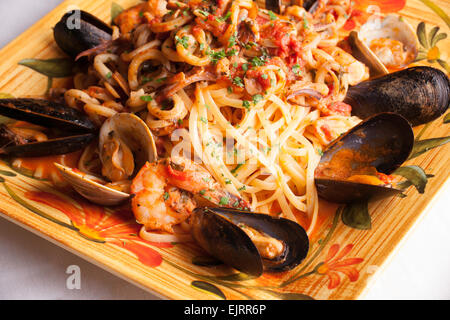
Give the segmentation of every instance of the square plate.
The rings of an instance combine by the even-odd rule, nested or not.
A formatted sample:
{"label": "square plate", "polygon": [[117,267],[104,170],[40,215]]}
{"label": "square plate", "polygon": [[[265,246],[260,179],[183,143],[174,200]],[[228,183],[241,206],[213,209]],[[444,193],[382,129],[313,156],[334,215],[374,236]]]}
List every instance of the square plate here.
{"label": "square plate", "polygon": [[[176,299],[337,299],[356,299],[362,293],[377,270],[386,260],[445,183],[450,173],[449,145],[434,148],[404,164],[420,166],[428,174],[435,174],[428,181],[425,194],[419,194],[413,186],[405,192],[406,198],[397,197],[368,203],[372,227],[367,230],[356,229],[344,223],[337,205],[323,203],[320,212],[320,228],[311,236],[311,249],[305,261],[294,270],[279,274],[265,274],[257,279],[245,280],[227,267],[214,265],[195,244],[158,244],[141,240],[137,235],[139,227],[130,212],[122,208],[108,209],[93,205],[61,189],[56,189],[49,180],[60,178],[54,175],[54,169],[40,165],[35,161],[0,161],[0,210],[2,216],[105,269],[163,298]],[[32,96],[42,96],[47,87],[47,77],[18,64],[22,59],[30,58],[47,59],[63,56],[53,41],[52,28],[66,11],[75,7],[85,10],[106,21],[110,21],[112,1],[73,0],[64,2],[24,33],[0,51],[0,92],[11,94],[17,97]],[[356,0],[357,10],[363,11],[370,4],[377,3],[383,14],[396,13],[402,15],[415,29],[421,21],[425,23],[418,30],[421,45],[418,65],[428,65],[449,70],[448,64],[442,60],[444,48],[450,48],[449,40],[445,39],[431,45],[424,35],[423,26],[427,35],[436,26],[448,31],[450,6],[448,1],[378,1]],[[450,124],[445,124],[442,117],[430,124],[422,133],[420,140],[449,136]],[[345,26],[349,31],[364,19],[355,12]],[[115,0],[124,9],[139,2],[135,0]],[[61,86],[70,83],[70,79],[54,79],[53,86]],[[414,128],[416,135],[425,127]]]}

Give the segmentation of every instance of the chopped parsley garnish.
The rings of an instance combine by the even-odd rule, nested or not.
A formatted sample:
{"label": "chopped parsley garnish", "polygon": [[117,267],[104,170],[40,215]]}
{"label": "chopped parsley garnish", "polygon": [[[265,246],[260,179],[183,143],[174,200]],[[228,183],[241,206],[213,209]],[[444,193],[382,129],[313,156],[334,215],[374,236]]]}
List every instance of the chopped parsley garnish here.
{"label": "chopped parsley garnish", "polygon": [[247,71],[248,69],[248,65],[249,64],[246,63],[242,64],[242,69],[243,71]]}
{"label": "chopped parsley garnish", "polygon": [[323,152],[322,149],[318,148],[317,151],[320,156],[323,156]]}
{"label": "chopped parsley garnish", "polygon": [[244,107],[248,110],[250,107],[250,102],[246,100],[243,100],[243,107]]}
{"label": "chopped parsley garnish", "polygon": [[212,51],[208,52],[208,54],[211,58],[212,62],[215,64],[220,60],[226,57],[226,54],[224,49],[221,50],[216,52],[214,51]]}
{"label": "chopped parsley garnish", "polygon": [[226,184],[231,184],[232,183],[230,179],[226,178],[225,181]]}
{"label": "chopped parsley garnish", "polygon": [[208,124],[208,120],[204,117],[200,117],[200,119],[203,123]]}
{"label": "chopped parsley garnish", "polygon": [[229,48],[233,47],[236,43],[236,33],[234,34],[229,38],[228,43],[228,48]]}
{"label": "chopped parsley garnish", "polygon": [[229,203],[229,198],[225,197],[221,197],[219,204],[220,205],[228,205]]}
{"label": "chopped parsley garnish", "polygon": [[232,174],[235,174],[237,171],[243,164],[238,164],[235,168],[230,171]]}
{"label": "chopped parsley garnish", "polygon": [[297,75],[300,75],[301,71],[300,68],[301,68],[299,64],[295,64],[292,68],[292,72]]}
{"label": "chopped parsley garnish", "polygon": [[209,12],[202,10],[197,10],[197,12],[198,12],[206,17],[207,17],[211,14]]}
{"label": "chopped parsley garnish", "polygon": [[108,72],[106,75],[107,80],[108,79],[111,79],[112,77],[112,72]]}
{"label": "chopped parsley garnish", "polygon": [[242,191],[246,190],[246,186],[244,184],[242,187],[238,189],[238,191]]}
{"label": "chopped parsley garnish", "polygon": [[303,28],[305,29],[309,29],[309,22],[306,16],[306,12],[303,17]]}
{"label": "chopped parsley garnish", "polygon": [[263,79],[267,79],[268,77],[268,75],[266,74],[262,74],[261,77]]}
{"label": "chopped parsley garnish", "polygon": [[165,192],[163,196],[164,200],[167,200],[170,196],[168,192]]}
{"label": "chopped parsley garnish", "polygon": [[206,192],[206,190],[202,189],[204,190],[200,190],[199,194],[200,192],[200,195],[204,195]]}
{"label": "chopped parsley garnish", "polygon": [[232,79],[232,83],[237,86],[242,87],[244,87],[244,84],[241,78],[240,77],[236,77]]}
{"label": "chopped parsley garnish", "polygon": [[153,98],[149,95],[146,95],[142,96],[139,98],[143,101],[149,102],[153,100]]}
{"label": "chopped parsley garnish", "polygon": [[175,36],[175,40],[176,44],[180,44],[186,49],[188,49],[189,45],[188,40],[189,42],[189,38],[186,36],[184,36],[181,38],[177,36]]}
{"label": "chopped parsley garnish", "polygon": [[262,100],[263,100],[264,97],[260,94],[255,94],[257,95],[253,95],[252,100],[253,98],[253,103],[256,104]]}
{"label": "chopped parsley garnish", "polygon": [[277,19],[277,15],[273,12],[269,10],[268,13],[269,16],[271,20],[275,20]]}
{"label": "chopped parsley garnish", "polygon": [[255,57],[251,59],[251,62],[252,66],[256,67],[265,65],[266,62],[265,61],[266,57],[264,56],[260,57]]}

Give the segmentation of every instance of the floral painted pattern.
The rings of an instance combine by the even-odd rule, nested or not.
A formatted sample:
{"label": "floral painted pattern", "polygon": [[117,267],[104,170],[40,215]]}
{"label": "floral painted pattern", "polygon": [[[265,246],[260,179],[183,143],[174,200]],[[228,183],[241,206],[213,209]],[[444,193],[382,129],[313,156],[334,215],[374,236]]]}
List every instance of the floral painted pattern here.
{"label": "floral painted pattern", "polygon": [[[138,234],[141,226],[137,224],[129,208],[123,207],[108,209],[92,204],[77,196],[63,197],[57,192],[50,192],[33,189],[20,195],[14,192],[6,180],[17,175],[8,171],[0,170],[0,181],[13,200],[27,209],[49,220],[72,230],[85,239],[97,243],[114,246],[126,251],[145,266],[153,268],[161,267],[163,261],[197,280],[191,281],[191,287],[223,299],[227,298],[224,288],[239,294],[244,298],[251,299],[258,298],[252,293],[257,291],[267,293],[278,299],[311,299],[307,295],[297,292],[296,286],[290,286],[309,277],[323,277],[329,290],[335,290],[344,285],[346,278],[352,283],[358,282],[364,258],[350,255],[355,243],[344,244],[335,243],[333,238],[337,225],[342,224],[356,229],[363,230],[355,221],[365,220],[367,226],[371,220],[366,202],[355,210],[351,210],[353,205],[342,207],[330,216],[333,221],[331,226],[325,233],[317,246],[313,247],[305,261],[275,284],[267,285],[263,282],[225,268],[224,275],[212,276],[208,271],[208,267],[216,268],[218,262],[213,260],[209,266],[204,256],[200,264],[197,256],[192,261],[192,265],[203,266],[202,272],[195,273],[162,256],[160,249],[171,249],[175,244],[165,243],[152,243],[139,238]],[[447,38],[447,34],[440,31],[438,26],[426,26],[423,22],[418,25],[417,33],[421,46],[416,62],[422,61],[438,64],[449,72],[446,53],[437,46],[439,42]],[[406,0],[354,0],[355,5],[345,26],[347,31],[360,27],[374,13],[386,14],[399,12],[406,6]],[[27,177],[48,179],[54,183],[58,178],[56,169],[52,166],[39,167],[32,161],[24,161],[19,164],[9,163],[11,168],[32,171]],[[450,137],[445,137],[420,140],[421,135],[427,129],[426,125],[416,137],[414,157],[449,142]],[[70,220],[70,225],[59,221],[50,215],[35,208],[32,203],[38,203],[61,212]],[[414,166],[415,174],[409,181],[414,181],[417,188],[418,181],[424,186],[432,175],[424,172],[421,168]],[[67,60],[63,59],[39,62],[58,67],[63,62],[65,67],[58,77],[66,77],[72,70],[67,67]],[[435,6],[432,1],[419,0],[435,12],[449,25],[447,14]],[[33,66],[36,71],[40,70],[36,60],[29,60],[21,65]],[[63,161],[60,159],[48,158],[50,163]],[[444,124],[450,122],[448,113],[444,120]],[[355,213],[365,213],[353,220]],[[49,74],[49,85],[52,78]],[[41,173],[37,177],[36,172]],[[421,180],[416,179],[420,176]]]}
{"label": "floral painted pattern", "polygon": [[322,265],[317,268],[317,272],[322,275],[327,275],[329,280],[328,287],[329,289],[333,289],[339,286],[341,279],[339,273],[342,273],[347,276],[350,281],[353,282],[357,281],[359,277],[359,271],[353,266],[360,263],[365,259],[359,258],[343,258],[348,255],[352,249],[354,245],[350,244],[346,245],[341,251],[339,244],[333,244],[329,249],[328,253],[325,260]]}
{"label": "floral painted pattern", "polygon": [[81,207],[79,208],[66,199],[52,193],[40,191],[29,191],[24,194],[27,199],[47,205],[65,214],[70,220],[80,235],[90,240],[102,243],[106,243],[115,245],[125,249],[135,254],[140,262],[151,267],[156,267],[160,265],[162,261],[161,255],[156,251],[150,247],[169,248],[173,246],[168,243],[154,243],[143,240],[137,236],[141,226],[136,222],[131,211],[127,208],[121,208],[108,212],[102,207],[90,203],[80,198],[77,199],[77,204]]}

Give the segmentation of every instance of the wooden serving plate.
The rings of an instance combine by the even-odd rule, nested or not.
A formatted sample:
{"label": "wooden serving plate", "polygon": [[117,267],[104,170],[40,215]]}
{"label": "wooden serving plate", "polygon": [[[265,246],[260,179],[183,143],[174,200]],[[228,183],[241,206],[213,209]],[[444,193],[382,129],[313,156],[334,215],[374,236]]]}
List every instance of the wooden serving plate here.
{"label": "wooden serving plate", "polygon": [[[446,124],[444,116],[427,125],[415,128],[415,134],[420,136],[415,151],[425,148],[431,149],[405,163],[418,172],[429,174],[425,190],[422,195],[412,186],[405,191],[406,198],[396,197],[368,203],[368,215],[359,215],[333,204],[322,203],[320,214],[320,228],[311,236],[311,249],[305,261],[294,270],[279,274],[265,274],[257,279],[249,279],[222,265],[217,265],[194,244],[160,244],[143,241],[137,235],[139,228],[130,212],[123,208],[108,209],[90,204],[66,190],[55,188],[49,180],[58,179],[51,167],[39,167],[34,161],[18,162],[0,161],[0,215],[105,269],[163,298],[180,299],[357,299],[367,286],[378,268],[385,262],[408,231],[431,203],[448,178],[450,170],[449,146],[450,124]],[[48,77],[17,63],[26,58],[47,59],[63,56],[53,41],[52,28],[66,11],[75,7],[88,11],[107,22],[111,20],[112,1],[70,0],[64,2],[20,36],[0,51],[0,92],[18,97],[42,95],[46,91]],[[416,65],[430,65],[444,70],[448,74],[450,70],[447,58],[450,53],[450,41],[441,35],[450,32],[450,2],[441,0],[393,0],[356,0],[357,9],[346,26],[350,30],[357,26],[367,5],[378,5],[383,14],[394,12],[404,17],[417,29],[422,45]],[[135,4],[138,0],[115,0],[117,4],[125,8]],[[70,79],[54,79],[53,87],[70,83]]]}

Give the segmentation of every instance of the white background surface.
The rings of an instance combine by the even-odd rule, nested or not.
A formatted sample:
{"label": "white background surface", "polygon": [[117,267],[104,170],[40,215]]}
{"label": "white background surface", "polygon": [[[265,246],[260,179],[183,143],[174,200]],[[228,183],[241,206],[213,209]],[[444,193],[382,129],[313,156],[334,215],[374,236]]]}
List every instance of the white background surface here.
{"label": "white background surface", "polygon": [[[155,299],[156,297],[97,267],[4,219],[0,218],[0,299]],[[378,271],[372,285],[362,298],[369,299],[450,299],[450,183],[448,183],[432,207],[413,229],[384,268]],[[0,5],[0,47],[4,46],[32,25],[62,1],[58,0],[21,0],[9,1],[1,0]],[[81,290],[67,290],[66,285],[67,276],[66,269],[71,265],[78,265],[81,270]]]}

